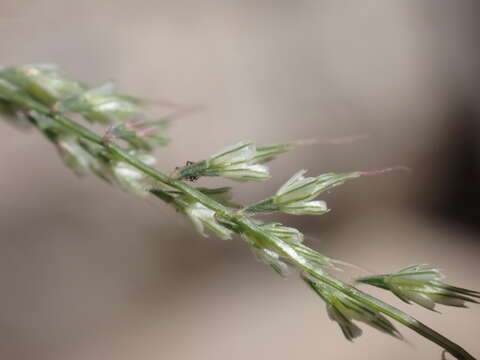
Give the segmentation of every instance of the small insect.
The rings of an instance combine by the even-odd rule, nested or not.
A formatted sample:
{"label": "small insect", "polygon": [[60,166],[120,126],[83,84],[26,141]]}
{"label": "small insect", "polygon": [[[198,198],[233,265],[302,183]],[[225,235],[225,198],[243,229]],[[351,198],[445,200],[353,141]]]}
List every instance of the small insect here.
{"label": "small insect", "polygon": [[[182,178],[188,181],[193,182],[197,181],[200,177],[201,176],[195,175],[189,175]],[[196,163],[191,161],[190,161],[186,161],[185,167],[191,166],[192,165]],[[175,170],[177,170],[181,169],[181,167],[176,167]]]}

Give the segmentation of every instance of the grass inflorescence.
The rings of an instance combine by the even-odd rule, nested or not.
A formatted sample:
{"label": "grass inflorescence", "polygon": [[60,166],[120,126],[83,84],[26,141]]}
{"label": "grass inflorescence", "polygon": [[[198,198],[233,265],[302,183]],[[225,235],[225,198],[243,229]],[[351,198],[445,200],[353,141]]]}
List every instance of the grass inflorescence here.
{"label": "grass inflorescence", "polygon": [[[158,147],[167,145],[169,141],[166,131],[171,117],[157,119],[144,111],[144,100],[117,92],[114,82],[106,82],[94,87],[67,77],[55,65],[43,64],[0,68],[0,113],[6,118],[22,126],[30,125],[38,129],[55,147],[64,163],[79,175],[92,174],[140,197],[154,196],[187,216],[201,237],[212,233],[225,240],[237,237],[250,247],[257,258],[283,276],[296,269],[301,279],[324,301],[330,318],[337,322],[348,341],[358,337],[362,332],[357,323],[361,322],[400,339],[401,335],[388,318],[399,322],[439,345],[447,352],[459,359],[475,359],[461,347],[404,312],[346,282],[340,280],[330,273],[339,262],[315,251],[303,243],[304,236],[300,230],[278,223],[264,223],[255,216],[260,213],[284,213],[294,215],[322,215],[329,211],[326,203],[316,198],[326,191],[361,176],[379,174],[385,171],[359,171],[343,173],[330,173],[307,177],[305,169],[296,173],[270,197],[252,204],[236,204],[231,201],[231,188],[206,188],[197,186],[193,181],[205,176],[226,178],[237,181],[264,181],[271,178],[266,163],[295,147],[297,143],[259,146],[250,141],[243,141],[215,152],[207,159],[178,168],[168,175],[154,168],[156,158],[151,152]],[[436,304],[464,306],[465,302],[476,303],[480,293],[443,283],[444,276],[436,269],[420,265],[413,265],[393,274],[377,275],[357,279],[357,283],[363,283],[389,290],[406,302],[415,303],[432,310]],[[100,135],[92,130],[93,123],[106,127]]]}

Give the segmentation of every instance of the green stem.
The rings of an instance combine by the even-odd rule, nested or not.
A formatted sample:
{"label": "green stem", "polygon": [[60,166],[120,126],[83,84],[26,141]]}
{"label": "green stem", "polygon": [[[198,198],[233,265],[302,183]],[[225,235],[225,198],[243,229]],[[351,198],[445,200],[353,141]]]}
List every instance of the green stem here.
{"label": "green stem", "polygon": [[388,286],[386,286],[385,281],[386,274],[382,274],[378,275],[369,276],[358,278],[355,281],[358,283],[363,283],[378,287],[387,290],[389,290]]}
{"label": "green stem", "polygon": [[472,356],[459,346],[402,311],[343,282],[334,278],[319,270],[313,268],[303,256],[287,243],[267,233],[246,216],[234,213],[229,209],[201,192],[182,181],[176,180],[149,166],[140,161],[116,144],[106,141],[97,134],[59,113],[52,112],[50,108],[10,87],[5,82],[0,82],[0,98],[13,102],[29,111],[33,110],[50,117],[60,125],[74,133],[78,136],[99,145],[122,160],[159,182],[177,190],[215,211],[217,215],[235,224],[240,232],[254,236],[265,248],[271,248],[302,270],[321,281],[364,304],[388,316],[415,331],[426,338],[439,345],[458,359],[475,360]]}
{"label": "green stem", "polygon": [[264,212],[267,212],[265,213],[278,211],[279,207],[279,206],[273,203],[273,196],[267,198],[250,205],[241,210],[245,213],[247,214],[252,213],[250,214]]}

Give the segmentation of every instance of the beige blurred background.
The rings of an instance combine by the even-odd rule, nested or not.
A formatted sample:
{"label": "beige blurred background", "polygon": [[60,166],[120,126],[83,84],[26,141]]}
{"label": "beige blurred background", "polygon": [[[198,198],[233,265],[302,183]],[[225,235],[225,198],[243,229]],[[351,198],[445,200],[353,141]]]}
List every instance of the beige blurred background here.
{"label": "beige blurred background", "polygon": [[[297,169],[308,168],[312,174],[329,171],[367,170],[402,164],[414,171],[360,179],[325,196],[333,212],[321,217],[281,217],[282,221],[305,230],[309,244],[327,254],[378,272],[388,272],[413,263],[429,263],[443,268],[453,284],[479,289],[479,221],[480,148],[478,102],[480,53],[478,45],[480,5],[477,1],[388,1],[278,0],[272,1],[51,0],[0,0],[0,65],[55,61],[71,75],[92,83],[115,78],[122,90],[134,94],[204,107],[202,111],[177,121],[171,130],[173,145],[158,151],[159,167],[167,172],[188,160],[200,160],[223,146],[245,138],[264,144],[309,138],[330,139],[346,135],[369,134],[368,140],[342,145],[316,145],[297,150],[272,163],[273,180],[269,183],[236,185],[236,198],[247,203],[269,195]],[[440,359],[440,349],[400,326],[409,345],[365,328],[365,334],[353,344],[346,342],[336,324],[327,319],[323,303],[293,275],[285,281],[254,259],[242,242],[199,238],[185,219],[157,201],[142,201],[89,177],[79,180],[60,163],[51,145],[36,133],[23,133],[0,121],[0,358],[9,360],[252,359]],[[385,293],[384,298],[401,306],[480,357],[480,307],[464,310],[441,307],[442,316],[403,304]]]}

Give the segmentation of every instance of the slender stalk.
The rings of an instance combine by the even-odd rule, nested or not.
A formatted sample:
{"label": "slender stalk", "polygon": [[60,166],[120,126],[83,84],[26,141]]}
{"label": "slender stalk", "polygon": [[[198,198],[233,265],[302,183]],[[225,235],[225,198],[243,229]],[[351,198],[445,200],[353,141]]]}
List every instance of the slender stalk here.
{"label": "slender stalk", "polygon": [[[101,146],[107,151],[150,177],[154,180],[179,191],[212,210],[221,218],[232,223],[240,233],[254,236],[266,248],[271,248],[290,262],[309,275],[373,309],[377,310],[444,348],[448,352],[459,359],[474,360],[476,359],[459,346],[404,312],[337,279],[314,267],[288,243],[268,233],[242,213],[236,213],[183,181],[173,179],[152,167],[147,165],[131,155],[121,147],[111,142],[107,141],[97,134],[60,113],[53,111],[48,107],[0,82],[0,97],[8,100],[29,111],[35,111],[51,118],[60,125],[80,137]],[[158,196],[168,203],[166,196]]]}

